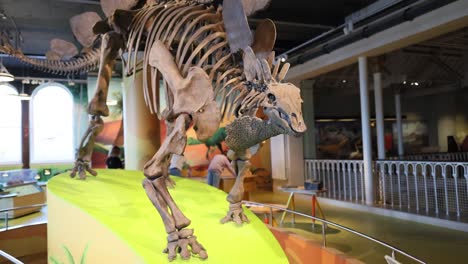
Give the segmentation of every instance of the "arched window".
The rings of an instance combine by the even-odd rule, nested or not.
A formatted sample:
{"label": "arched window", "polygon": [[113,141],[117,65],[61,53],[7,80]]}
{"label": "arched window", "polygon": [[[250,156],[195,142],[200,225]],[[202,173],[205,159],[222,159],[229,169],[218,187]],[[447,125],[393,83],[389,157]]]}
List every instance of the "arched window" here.
{"label": "arched window", "polygon": [[30,108],[31,140],[31,163],[69,162],[74,160],[73,133],[73,97],[69,90],[63,85],[55,83],[48,83],[40,86],[34,90],[32,97]]}
{"label": "arched window", "polygon": [[19,99],[17,90],[12,86],[8,84],[0,84],[0,164],[21,164],[22,143],[21,134],[21,100]]}

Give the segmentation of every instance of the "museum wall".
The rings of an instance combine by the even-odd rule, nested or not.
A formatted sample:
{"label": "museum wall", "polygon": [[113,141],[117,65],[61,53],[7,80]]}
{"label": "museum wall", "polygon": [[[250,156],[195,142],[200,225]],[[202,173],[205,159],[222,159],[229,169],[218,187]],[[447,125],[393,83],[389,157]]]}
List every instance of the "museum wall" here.
{"label": "museum wall", "polygon": [[[447,136],[454,136],[459,146],[468,134],[468,91],[460,90],[450,92],[424,95],[414,94],[402,95],[402,111],[404,118],[404,122],[421,125],[424,129],[424,147],[419,149],[426,152],[447,151]],[[313,111],[316,119],[327,119],[360,118],[360,101],[359,94],[327,94],[326,91],[317,91],[317,87],[314,92],[313,98],[305,97],[304,110],[304,114]],[[393,92],[389,89],[384,90],[384,111],[385,117],[395,118],[395,104]],[[369,94],[370,102],[371,117],[375,117],[374,96],[371,91]],[[386,121],[386,128],[389,122],[394,124],[394,121]],[[307,120],[307,125],[310,126],[310,120]],[[357,120],[357,126],[360,127],[360,122]],[[310,104],[311,99],[315,102]]]}

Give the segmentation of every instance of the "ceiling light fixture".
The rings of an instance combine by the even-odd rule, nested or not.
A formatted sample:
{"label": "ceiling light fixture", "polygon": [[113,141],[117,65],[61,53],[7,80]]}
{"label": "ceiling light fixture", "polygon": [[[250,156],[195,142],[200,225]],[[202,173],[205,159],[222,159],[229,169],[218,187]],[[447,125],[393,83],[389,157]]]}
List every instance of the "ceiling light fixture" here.
{"label": "ceiling light fixture", "polygon": [[14,80],[14,76],[13,75],[9,73],[5,66],[4,66],[2,62],[0,62],[0,82],[10,82]]}

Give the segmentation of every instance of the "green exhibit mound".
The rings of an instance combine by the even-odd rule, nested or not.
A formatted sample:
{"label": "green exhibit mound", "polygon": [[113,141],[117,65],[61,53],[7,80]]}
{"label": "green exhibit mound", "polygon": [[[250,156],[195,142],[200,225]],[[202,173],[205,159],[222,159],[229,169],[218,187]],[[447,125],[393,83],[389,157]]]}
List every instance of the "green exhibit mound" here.
{"label": "green exhibit mound", "polygon": [[[105,260],[109,263],[128,263],[129,259],[134,263],[168,263],[167,255],[162,252],[166,245],[166,235],[162,220],[146,195],[141,183],[144,178],[142,171],[112,170],[98,170],[99,175],[95,177],[90,176],[84,181],[70,178],[68,174],[61,174],[50,180],[48,184],[49,224],[48,230],[49,260],[60,262],[65,258],[74,258],[76,263],[83,259],[85,263],[96,263]],[[178,257],[173,263],[289,263],[286,256],[275,238],[264,223],[248,210],[245,211],[251,222],[240,226],[234,223],[220,224],[220,220],[228,210],[228,203],[224,192],[206,184],[185,178],[172,177],[177,184],[170,192],[180,208],[192,222],[189,228],[194,228],[198,240],[208,250],[208,260],[202,260],[196,257],[187,262]]]}

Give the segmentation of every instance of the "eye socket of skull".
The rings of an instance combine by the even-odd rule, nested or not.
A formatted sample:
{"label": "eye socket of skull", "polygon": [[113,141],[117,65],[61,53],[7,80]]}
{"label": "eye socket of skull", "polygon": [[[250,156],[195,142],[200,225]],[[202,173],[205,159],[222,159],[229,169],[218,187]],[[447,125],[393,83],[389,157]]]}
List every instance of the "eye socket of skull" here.
{"label": "eye socket of skull", "polygon": [[276,96],[274,94],[270,93],[266,96],[268,96],[269,102],[271,104],[275,102],[276,100]]}
{"label": "eye socket of skull", "polygon": [[211,137],[216,131],[219,127],[220,121],[220,115],[221,117],[219,106],[213,101],[206,104],[201,108],[192,114],[194,122],[194,127],[197,137],[200,141],[204,141]]}

